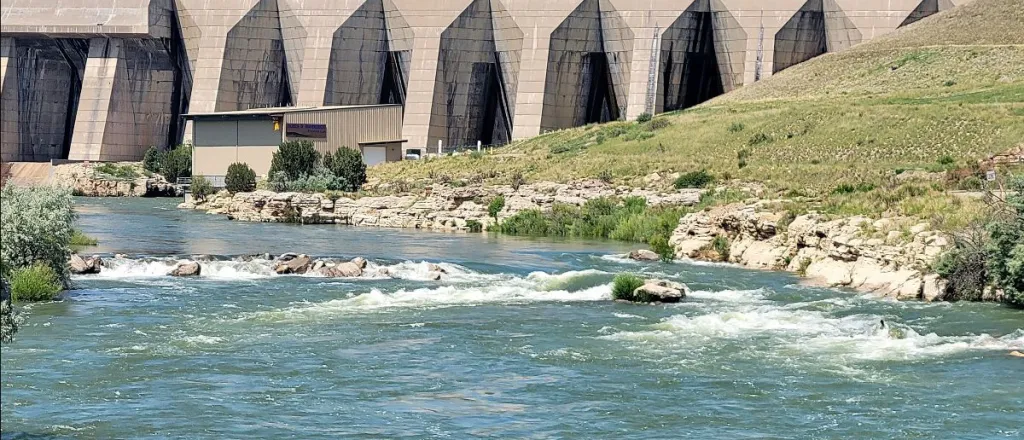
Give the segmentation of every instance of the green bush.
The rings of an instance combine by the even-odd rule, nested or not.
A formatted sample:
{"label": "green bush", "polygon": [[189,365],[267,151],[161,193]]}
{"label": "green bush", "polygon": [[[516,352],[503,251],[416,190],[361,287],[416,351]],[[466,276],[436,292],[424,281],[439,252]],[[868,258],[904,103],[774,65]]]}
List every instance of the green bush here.
{"label": "green bush", "polygon": [[167,181],[172,183],[176,182],[179,178],[191,176],[192,156],[192,149],[191,145],[182,145],[163,154],[159,161],[159,174],[163,176]]}
{"label": "green bush", "polygon": [[102,174],[105,174],[116,179],[133,180],[140,176],[132,165],[120,165],[112,163],[105,163],[95,167],[95,171]]}
{"label": "green bush", "polygon": [[13,301],[53,301],[63,289],[63,285],[56,271],[48,265],[41,263],[37,263],[30,266],[17,269],[12,272],[10,286]]}
{"label": "green bush", "polygon": [[321,161],[321,156],[311,141],[289,141],[281,144],[276,152],[273,153],[269,175],[273,176],[280,172],[284,173],[288,180],[296,180],[304,176],[313,175]]}
{"label": "green bush", "polygon": [[742,123],[738,122],[734,122],[728,127],[728,131],[732,133],[737,133],[742,131],[745,129],[745,125]]}
{"label": "green bush", "polygon": [[204,201],[215,192],[211,182],[202,175],[193,177],[190,189],[191,194],[196,200]]}
{"label": "green bush", "polygon": [[[325,168],[319,167],[310,175],[302,175],[298,179],[292,180],[285,179],[281,191],[309,193],[320,193],[330,191],[347,191],[349,183],[345,180],[338,177]],[[277,173],[278,179],[285,173]]]}
{"label": "green bush", "polygon": [[498,216],[505,206],[506,201],[504,195],[498,195],[491,200],[488,204],[488,215],[497,221]]}
{"label": "green bush", "polygon": [[674,248],[669,243],[668,238],[664,235],[654,235],[648,240],[648,244],[654,252],[658,254],[663,262],[670,262],[674,260],[675,256]]}
{"label": "green bush", "polygon": [[233,193],[246,192],[252,192],[256,187],[256,173],[245,163],[233,163],[228,168],[225,178],[225,186],[227,190]]}
{"label": "green bush", "polygon": [[483,231],[483,225],[479,221],[475,220],[466,220],[466,227],[469,233],[479,233]]}
{"label": "green bush", "polygon": [[640,114],[636,117],[636,122],[641,123],[646,123],[651,121],[653,117],[650,113],[645,112]]}
{"label": "green bush", "polygon": [[526,210],[520,212],[513,216],[504,220],[497,228],[500,232],[509,235],[532,236],[544,236],[548,235],[548,223],[543,213],[537,210]]}
{"label": "green bush", "polygon": [[613,279],[612,298],[618,300],[635,301],[634,291],[644,285],[644,280],[636,275],[628,274],[619,274]]}
{"label": "green bush", "polygon": [[986,246],[987,260],[987,268],[995,285],[1004,291],[1005,300],[1008,304],[1024,308],[1024,176],[1019,176],[1010,180],[1010,189],[1016,192],[1007,199],[1007,212],[988,226],[989,241]]}
{"label": "green bush", "polygon": [[726,237],[722,236],[716,236],[713,240],[711,244],[711,248],[717,253],[721,261],[728,261],[730,254],[730,245],[729,241]]}
{"label": "green bush", "polygon": [[0,251],[0,276],[8,276],[12,271],[39,263],[44,263],[53,269],[62,285],[66,286],[68,280],[67,263],[71,253],[70,244],[74,228],[75,214],[73,210],[73,199],[70,191],[64,188],[54,187],[25,188],[7,184],[0,192]]}
{"label": "green bush", "polygon": [[99,242],[95,238],[88,236],[79,230],[75,229],[70,240],[70,246],[75,247],[81,247],[96,246]]}
{"label": "green bush", "polygon": [[648,130],[655,131],[666,128],[671,126],[671,121],[664,117],[660,117],[662,118],[653,119],[649,122],[647,126]]}
{"label": "green bush", "polygon": [[757,133],[751,137],[748,141],[748,146],[755,146],[770,143],[774,141],[773,137],[767,134],[763,133]]}
{"label": "green bush", "polygon": [[155,147],[151,147],[144,153],[143,164],[143,168],[148,171],[154,173],[160,173],[160,164],[163,153]]}
{"label": "green bush", "polygon": [[689,172],[681,175],[675,180],[674,187],[678,189],[691,188],[703,188],[714,182],[714,177],[703,169],[699,171]]}
{"label": "green bush", "polygon": [[323,159],[324,167],[337,177],[344,181],[340,190],[351,192],[357,192],[367,180],[366,173],[366,166],[359,151],[346,147],[342,147],[335,152],[326,154]]}

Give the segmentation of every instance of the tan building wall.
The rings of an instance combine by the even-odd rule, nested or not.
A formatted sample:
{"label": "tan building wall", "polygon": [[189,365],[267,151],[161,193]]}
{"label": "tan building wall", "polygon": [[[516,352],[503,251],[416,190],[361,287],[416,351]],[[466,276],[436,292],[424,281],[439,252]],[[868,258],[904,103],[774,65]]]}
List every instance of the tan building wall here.
{"label": "tan building wall", "polygon": [[[115,7],[68,0],[22,0],[4,7],[0,30],[8,55],[2,85],[5,121],[17,120],[18,142],[18,152],[33,151],[32,159],[62,154],[41,143],[73,138],[71,156],[104,159],[140,157],[155,135],[129,133],[123,128],[142,120],[174,136],[177,118],[181,105],[193,113],[288,105],[304,106],[370,104],[403,100],[406,148],[436,148],[437,142],[473,144],[473,138],[522,138],[592,120],[635,117],[642,112],[678,108],[752,82],[823,51],[840,50],[966,0],[296,0],[119,0]],[[36,102],[58,102],[69,87],[13,88],[8,83],[32,84],[24,75],[33,60],[49,60],[17,50],[51,38],[85,40],[88,56],[81,67],[56,58],[51,69],[71,75],[80,70],[83,100],[49,113],[76,113],[69,123],[44,125]],[[103,44],[121,50],[137,39],[160,41],[173,50],[164,57],[173,67],[141,67],[113,51],[93,52],[97,39],[125,40]],[[133,68],[154,71],[143,80],[159,83],[171,75],[181,92],[161,86],[142,86],[120,74]],[[693,57],[712,77],[696,79],[679,57]],[[32,137],[45,129],[53,135],[44,141]],[[5,155],[15,154],[5,141]]]}

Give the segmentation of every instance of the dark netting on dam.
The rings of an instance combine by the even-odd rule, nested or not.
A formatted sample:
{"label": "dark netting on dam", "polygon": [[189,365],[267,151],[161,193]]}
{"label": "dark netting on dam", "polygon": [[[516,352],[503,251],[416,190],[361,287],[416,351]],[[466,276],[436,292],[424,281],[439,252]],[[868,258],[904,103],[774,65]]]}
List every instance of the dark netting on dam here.
{"label": "dark netting on dam", "polygon": [[323,103],[327,105],[352,105],[405,104],[412,50],[412,33],[407,24],[390,0],[369,0],[360,7],[334,32]]}
{"label": "dark netting on dam", "polygon": [[455,146],[473,145],[479,141],[486,145],[507,143],[511,140],[523,38],[523,34],[499,0],[475,0],[442,32],[434,88],[434,97],[430,121],[430,143],[442,141],[444,145]]}
{"label": "dark netting on dam", "polygon": [[663,33],[661,44],[659,90],[657,112],[671,111],[690,107],[722,94],[742,84],[746,38],[746,34],[740,25],[718,0],[697,0]]}
{"label": "dark netting on dam", "polygon": [[541,127],[541,132],[621,119],[625,113],[627,102],[631,57],[633,46],[633,35],[623,19],[607,0],[584,0],[551,34]]}

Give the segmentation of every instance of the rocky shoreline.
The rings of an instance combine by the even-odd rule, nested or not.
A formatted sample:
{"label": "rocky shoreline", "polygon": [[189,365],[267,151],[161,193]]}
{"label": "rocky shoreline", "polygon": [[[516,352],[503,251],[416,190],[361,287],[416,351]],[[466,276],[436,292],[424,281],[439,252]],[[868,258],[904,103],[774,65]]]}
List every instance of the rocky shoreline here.
{"label": "rocky shoreline", "polygon": [[[785,213],[772,212],[768,201],[718,206],[684,216],[669,241],[678,258],[726,262],[754,269],[789,271],[800,275],[812,284],[854,290],[900,300],[942,301],[946,283],[930,270],[932,261],[950,247],[953,239],[926,224],[907,218],[870,219],[865,217],[832,218],[814,213],[789,218]],[[428,188],[421,194],[357,197],[333,197],[323,194],[277,193],[266,191],[233,194],[222,192],[198,203],[183,203],[179,208],[200,210],[239,221],[258,222],[288,222],[308,224],[331,224],[454,231],[470,231],[475,222],[484,229],[496,222],[487,212],[487,201],[499,195],[505,197],[506,204],[498,216],[498,221],[528,209],[546,210],[556,203],[580,205],[593,198],[637,196],[646,198],[651,205],[676,205],[691,206],[699,202],[704,190],[656,191],[612,186],[600,181],[583,181],[569,184],[539,183],[513,188],[509,186],[476,186],[457,188],[444,185]],[[655,253],[637,251],[634,260],[655,261]],[[997,300],[1000,292],[993,291],[986,294],[986,300]]]}
{"label": "rocky shoreline", "polygon": [[136,171],[138,177],[132,178],[118,178],[101,173],[96,170],[96,164],[76,163],[61,164],[53,166],[53,184],[70,188],[75,195],[86,197],[177,197],[183,196],[183,191],[175,185],[166,181],[163,177],[155,174],[148,175],[142,169],[141,164],[132,162],[114,164],[115,166],[130,167]]}

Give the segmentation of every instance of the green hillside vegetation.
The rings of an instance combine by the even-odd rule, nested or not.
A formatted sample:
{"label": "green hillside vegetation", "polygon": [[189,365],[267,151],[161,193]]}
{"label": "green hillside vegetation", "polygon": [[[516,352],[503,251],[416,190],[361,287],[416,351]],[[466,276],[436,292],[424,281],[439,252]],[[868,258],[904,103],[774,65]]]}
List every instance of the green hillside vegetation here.
{"label": "green hillside vegetation", "polygon": [[760,183],[767,191],[767,197],[798,199],[799,209],[816,209],[842,215],[886,213],[932,219],[940,228],[959,228],[985,211],[984,205],[945,194],[948,189],[977,190],[982,186],[977,160],[1024,144],[1024,11],[1018,0],[976,0],[966,5],[929,18],[843,52],[824,55],[694,108],[657,116],[650,122],[616,122],[549,133],[488,153],[390,164],[371,170],[371,178],[402,183],[403,189],[429,180],[506,183],[515,180],[535,181],[598,178],[619,184],[645,186],[644,177],[656,172],[662,175],[706,170],[721,184]]}

